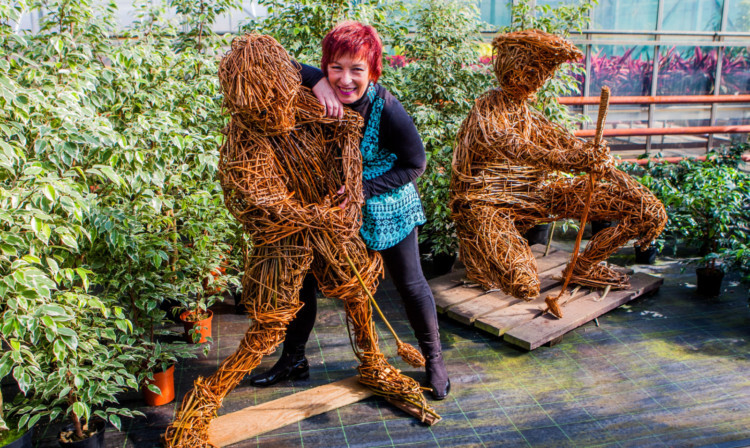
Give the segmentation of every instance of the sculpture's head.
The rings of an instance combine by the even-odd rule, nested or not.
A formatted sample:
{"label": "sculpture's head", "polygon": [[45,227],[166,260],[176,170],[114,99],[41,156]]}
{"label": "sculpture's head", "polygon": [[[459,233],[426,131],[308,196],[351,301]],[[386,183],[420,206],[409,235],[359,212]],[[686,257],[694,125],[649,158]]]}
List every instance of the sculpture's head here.
{"label": "sculpture's head", "polygon": [[496,76],[503,91],[520,100],[525,100],[540,88],[547,80],[551,78],[559,65],[567,61],[580,59],[583,55],[573,44],[562,38],[539,30],[524,30],[516,32],[498,35],[492,43],[495,56],[494,69]]}
{"label": "sculpture's head", "polygon": [[296,98],[301,86],[301,80],[299,70],[291,60],[285,49],[273,38],[267,35],[249,34],[234,39],[230,51],[222,58],[219,68],[219,75],[221,87],[224,94],[224,106],[234,115],[238,115],[245,126],[258,128],[270,134],[292,130],[295,124]]}

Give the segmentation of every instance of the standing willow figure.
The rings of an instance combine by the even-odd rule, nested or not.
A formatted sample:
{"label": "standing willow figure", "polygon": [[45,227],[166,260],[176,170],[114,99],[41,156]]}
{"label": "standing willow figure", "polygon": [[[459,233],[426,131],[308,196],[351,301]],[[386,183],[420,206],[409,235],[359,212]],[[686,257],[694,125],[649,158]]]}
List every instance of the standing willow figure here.
{"label": "standing willow figure", "polygon": [[165,440],[168,447],[210,447],[207,431],[224,397],[283,340],[287,326],[301,307],[298,294],[308,269],[313,272],[324,295],[344,300],[353,346],[359,361],[360,381],[378,394],[421,409],[423,420],[429,414],[436,416],[426,403],[419,384],[390,365],[379,349],[366,289],[373,292],[383,269],[380,255],[367,250],[358,233],[361,220],[362,190],[362,169],[359,143],[362,120],[356,113],[348,111],[342,120],[323,117],[323,107],[308,89],[302,87],[298,68],[275,39],[262,35],[247,35],[233,41],[231,50],[221,61],[219,75],[227,109],[232,115],[221,150],[220,173],[226,206],[252,237],[255,249],[245,262],[243,282],[243,302],[249,312],[252,323],[237,351],[226,359],[213,376],[198,379],[183,400],[175,421],[166,431]]}
{"label": "standing willow figure", "polygon": [[[529,101],[562,63],[580,58],[582,54],[574,45],[559,37],[536,30],[526,30],[497,36],[493,41],[494,71],[500,87],[489,91],[478,99],[459,132],[452,167],[451,202],[452,216],[456,224],[462,258],[467,268],[467,277],[488,289],[499,289],[518,298],[527,299],[538,296],[540,287],[535,260],[522,234],[538,223],[567,218],[580,219],[589,205],[589,219],[618,221],[617,225],[599,232],[593,237],[575,264],[566,266],[565,275],[571,274],[571,282],[588,286],[622,288],[629,287],[628,277],[600,263],[629,240],[638,239],[637,245],[645,247],[661,233],[667,220],[663,206],[650,191],[616,168],[606,146],[578,139],[563,127],[553,123],[529,105]],[[549,310],[561,318],[561,312],[554,301]]]}

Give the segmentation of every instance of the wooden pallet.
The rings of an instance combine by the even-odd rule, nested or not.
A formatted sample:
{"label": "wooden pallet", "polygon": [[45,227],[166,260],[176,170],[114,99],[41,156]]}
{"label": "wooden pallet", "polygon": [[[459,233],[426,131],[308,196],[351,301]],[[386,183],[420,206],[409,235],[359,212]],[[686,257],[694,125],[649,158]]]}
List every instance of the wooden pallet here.
{"label": "wooden pallet", "polygon": [[532,350],[548,342],[556,342],[566,333],[631,300],[658,289],[663,282],[663,278],[641,273],[630,276],[631,288],[626,290],[610,291],[602,301],[602,290],[580,289],[574,297],[568,299],[563,307],[563,319],[558,319],[542,311],[546,308],[543,298],[559,293],[561,286],[560,276],[570,257],[570,253],[552,249],[547,256],[543,256],[543,247],[535,246],[531,249],[537,259],[541,293],[539,297],[527,302],[497,291],[485,292],[481,287],[467,282],[465,278],[465,269],[459,268],[448,274],[428,281],[434,295],[438,312],[452,319],[488,332],[524,349]]}

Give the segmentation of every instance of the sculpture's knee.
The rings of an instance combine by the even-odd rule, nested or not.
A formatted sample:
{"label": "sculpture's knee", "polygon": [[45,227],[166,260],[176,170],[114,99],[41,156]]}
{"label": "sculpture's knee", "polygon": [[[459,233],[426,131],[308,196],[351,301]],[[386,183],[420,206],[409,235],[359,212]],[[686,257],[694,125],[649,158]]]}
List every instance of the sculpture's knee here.
{"label": "sculpture's knee", "polygon": [[527,299],[538,296],[540,292],[540,282],[536,270],[536,265],[534,261],[528,262],[521,263],[515,263],[510,266],[509,274],[507,277],[507,288],[506,292],[520,299]]}

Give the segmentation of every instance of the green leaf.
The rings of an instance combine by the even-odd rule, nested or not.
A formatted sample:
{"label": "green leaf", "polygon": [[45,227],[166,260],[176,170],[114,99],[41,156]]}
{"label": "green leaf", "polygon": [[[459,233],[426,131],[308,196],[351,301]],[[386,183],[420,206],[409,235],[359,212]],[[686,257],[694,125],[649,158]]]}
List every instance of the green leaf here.
{"label": "green leaf", "polygon": [[49,200],[54,202],[56,199],[57,195],[55,189],[52,185],[48,184],[43,188],[43,193]]}
{"label": "green leaf", "polygon": [[109,416],[109,420],[115,428],[119,431],[121,430],[121,421],[119,417],[119,416],[113,414]]}
{"label": "green leaf", "polygon": [[76,250],[78,249],[77,241],[76,240],[72,235],[68,234],[61,234],[60,237],[61,242],[66,246]]}
{"label": "green leaf", "polygon": [[89,418],[90,410],[88,406],[81,402],[77,400],[72,406],[72,411],[80,418],[88,420]]}

